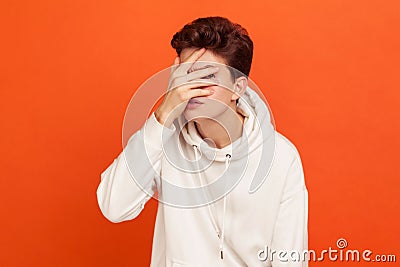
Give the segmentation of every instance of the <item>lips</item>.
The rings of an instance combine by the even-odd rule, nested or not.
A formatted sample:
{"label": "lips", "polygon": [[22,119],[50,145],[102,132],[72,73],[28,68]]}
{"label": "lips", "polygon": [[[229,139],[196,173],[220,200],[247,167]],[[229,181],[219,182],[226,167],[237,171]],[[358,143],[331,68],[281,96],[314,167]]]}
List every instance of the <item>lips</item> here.
{"label": "lips", "polygon": [[188,101],[188,102],[192,104],[196,103],[197,104],[202,104],[204,103],[199,100],[195,98],[193,98]]}
{"label": "lips", "polygon": [[189,100],[186,106],[187,111],[188,110],[191,110],[201,107],[203,104],[204,103],[196,98],[193,98]]}

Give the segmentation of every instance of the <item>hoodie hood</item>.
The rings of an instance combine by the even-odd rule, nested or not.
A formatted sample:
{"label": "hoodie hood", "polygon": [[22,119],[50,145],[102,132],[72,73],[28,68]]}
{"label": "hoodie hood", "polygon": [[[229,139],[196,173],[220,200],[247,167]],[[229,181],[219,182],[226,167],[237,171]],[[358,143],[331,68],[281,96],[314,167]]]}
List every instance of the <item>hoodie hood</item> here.
{"label": "hoodie hood", "polygon": [[184,139],[189,145],[193,146],[195,145],[206,158],[211,161],[225,161],[227,154],[231,155],[231,161],[235,161],[247,156],[253,151],[261,146],[265,145],[267,141],[273,139],[274,128],[271,122],[271,118],[269,110],[266,104],[255,91],[248,86],[239,100],[237,107],[237,111],[245,117],[242,136],[230,144],[222,148],[216,148],[212,147],[202,139],[197,130],[193,121],[187,121],[182,114],[178,119],[178,124]]}

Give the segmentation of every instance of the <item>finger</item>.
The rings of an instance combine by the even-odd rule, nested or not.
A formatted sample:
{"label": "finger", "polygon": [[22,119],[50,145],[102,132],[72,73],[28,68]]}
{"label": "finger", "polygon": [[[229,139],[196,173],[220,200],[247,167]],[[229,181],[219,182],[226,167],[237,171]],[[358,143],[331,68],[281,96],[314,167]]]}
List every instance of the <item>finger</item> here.
{"label": "finger", "polygon": [[194,50],[187,58],[182,61],[182,63],[193,62],[197,60],[205,53],[206,49],[204,48],[199,48],[201,49]]}
{"label": "finger", "polygon": [[178,84],[174,86],[167,90],[171,90],[178,89],[184,91],[190,90],[194,88],[205,87],[216,85],[218,85],[217,83],[210,81],[205,80],[203,81],[191,81]]}
{"label": "finger", "polygon": [[192,52],[191,55],[186,58],[187,59],[182,60],[179,66],[176,71],[179,71],[182,75],[187,73],[187,72],[198,59],[204,54],[206,50],[205,48],[201,48]]}
{"label": "finger", "polygon": [[204,96],[208,96],[213,94],[215,92],[211,89],[202,89],[198,88],[196,89],[192,89],[188,91],[187,91],[185,95],[187,99],[188,100],[195,97]]}

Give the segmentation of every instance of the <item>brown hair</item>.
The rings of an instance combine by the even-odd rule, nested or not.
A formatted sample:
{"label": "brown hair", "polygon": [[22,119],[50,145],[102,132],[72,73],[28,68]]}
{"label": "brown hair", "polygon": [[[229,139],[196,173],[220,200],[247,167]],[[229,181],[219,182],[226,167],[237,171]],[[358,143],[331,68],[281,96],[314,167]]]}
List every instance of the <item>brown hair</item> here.
{"label": "brown hair", "polygon": [[249,36],[247,31],[239,24],[233,23],[226,18],[216,16],[212,17],[199,18],[185,25],[179,32],[175,33],[171,41],[171,45],[176,51],[179,56],[181,51],[186,48],[204,48],[208,49],[215,54],[225,59],[227,65],[239,71],[244,74],[238,75],[232,73],[234,78],[245,75],[248,76],[250,71],[253,53],[253,43]]}

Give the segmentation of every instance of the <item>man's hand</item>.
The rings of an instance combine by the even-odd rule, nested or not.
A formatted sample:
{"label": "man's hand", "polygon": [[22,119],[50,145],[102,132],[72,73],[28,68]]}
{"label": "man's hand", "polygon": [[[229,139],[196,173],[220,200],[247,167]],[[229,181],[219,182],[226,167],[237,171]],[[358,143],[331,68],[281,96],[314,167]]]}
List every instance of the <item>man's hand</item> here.
{"label": "man's hand", "polygon": [[[212,90],[199,88],[214,85],[209,82],[195,81],[195,80],[215,73],[218,71],[218,67],[212,67],[199,70],[188,73],[188,71],[195,62],[204,54],[206,50],[205,48],[200,48],[202,49],[195,50],[185,61],[181,62],[179,56],[175,57],[174,65],[171,70],[168,89],[163,101],[155,112],[155,116],[160,123],[167,127],[170,127],[175,119],[184,111],[187,103],[191,98],[210,95],[214,93]],[[193,64],[187,64],[191,62]],[[188,63],[186,64],[180,64],[182,63]]]}

